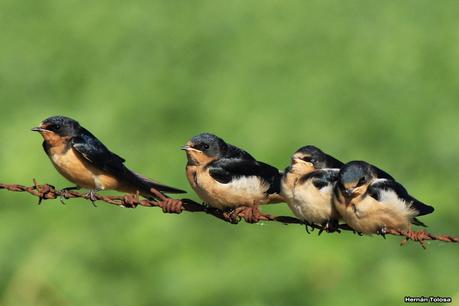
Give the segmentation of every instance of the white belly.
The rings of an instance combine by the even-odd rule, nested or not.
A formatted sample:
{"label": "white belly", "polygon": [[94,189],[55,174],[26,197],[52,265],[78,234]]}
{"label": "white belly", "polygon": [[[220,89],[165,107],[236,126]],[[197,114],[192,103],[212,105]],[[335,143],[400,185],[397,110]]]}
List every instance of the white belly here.
{"label": "white belly", "polygon": [[352,201],[348,206],[338,203],[335,205],[338,211],[341,215],[346,223],[355,230],[362,233],[369,234],[375,233],[379,230],[384,227],[391,229],[406,230],[410,225],[412,220],[418,213],[414,210],[409,208],[407,204],[403,200],[399,199],[395,193],[390,191],[382,191],[380,202],[370,196],[366,196],[363,200]]}
{"label": "white belly", "polygon": [[288,203],[291,209],[297,217],[310,223],[314,223],[321,224],[335,217],[332,201],[332,194],[333,190],[330,185],[319,190],[313,185],[311,181],[306,181],[305,183],[294,187],[291,200]]}
{"label": "white belly", "polygon": [[233,208],[241,206],[252,206],[256,204],[262,204],[267,203],[268,199],[266,192],[269,188],[268,184],[263,182],[257,176],[243,177],[239,178],[227,184],[223,184],[216,181],[206,171],[196,174],[196,185],[195,190],[202,200],[211,206],[222,209],[225,208]]}

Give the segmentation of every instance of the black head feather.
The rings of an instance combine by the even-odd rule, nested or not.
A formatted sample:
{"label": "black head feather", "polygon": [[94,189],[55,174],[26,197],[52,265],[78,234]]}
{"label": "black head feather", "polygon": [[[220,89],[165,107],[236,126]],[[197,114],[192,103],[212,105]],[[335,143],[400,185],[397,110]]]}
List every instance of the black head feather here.
{"label": "black head feather", "polygon": [[225,156],[228,150],[228,146],[224,140],[213,134],[209,133],[202,133],[193,137],[190,142],[192,147],[203,152],[209,156],[221,158],[221,157]]}
{"label": "black head feather", "polygon": [[80,133],[81,128],[80,124],[75,120],[68,117],[62,116],[52,116],[42,121],[41,126],[43,129],[54,132],[60,136],[76,136]]}
{"label": "black head feather", "polygon": [[308,145],[302,147],[295,152],[295,154],[302,156],[302,159],[313,164],[316,169],[333,168],[340,168],[344,165],[342,162],[327,154],[318,148],[312,145]]}
{"label": "black head feather", "polygon": [[394,178],[384,171],[364,161],[351,161],[343,166],[339,174],[339,183],[343,185],[347,185],[356,183],[357,185],[361,185],[366,183],[374,179],[385,179],[394,180]]}
{"label": "black head feather", "polygon": [[227,143],[221,138],[213,134],[209,133],[201,133],[190,140],[192,147],[199,150],[212,157],[223,158],[233,158],[242,159],[255,160],[248,152],[233,145]]}

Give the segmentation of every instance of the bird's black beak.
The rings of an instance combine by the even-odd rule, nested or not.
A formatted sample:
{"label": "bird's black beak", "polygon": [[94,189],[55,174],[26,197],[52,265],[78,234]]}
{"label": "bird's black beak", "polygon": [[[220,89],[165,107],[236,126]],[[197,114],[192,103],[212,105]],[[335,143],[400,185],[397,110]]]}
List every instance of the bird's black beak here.
{"label": "bird's black beak", "polygon": [[42,132],[46,130],[40,127],[35,127],[31,129],[31,131],[40,132]]}
{"label": "bird's black beak", "polygon": [[185,146],[180,149],[182,150],[184,150],[188,152],[190,151],[201,152],[203,152],[199,150],[194,148],[193,147],[189,145],[185,145]]}
{"label": "bird's black beak", "polygon": [[347,198],[348,198],[348,199],[353,197],[354,195],[354,194],[353,190],[348,189],[344,189],[343,191],[343,195]]}

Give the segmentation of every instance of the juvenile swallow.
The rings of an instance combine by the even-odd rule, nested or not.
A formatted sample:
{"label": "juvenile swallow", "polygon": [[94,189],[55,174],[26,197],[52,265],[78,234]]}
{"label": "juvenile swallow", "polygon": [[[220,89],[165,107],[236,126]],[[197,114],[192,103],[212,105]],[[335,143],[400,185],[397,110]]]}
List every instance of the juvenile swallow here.
{"label": "juvenile swallow", "polygon": [[434,208],[419,201],[407,193],[407,190],[390,175],[384,171],[364,161],[353,161],[348,163],[341,168],[335,188],[334,197],[334,203],[337,210],[344,220],[351,228],[360,233],[367,234],[381,234],[383,237],[388,229],[403,230],[411,230],[411,224],[425,226],[425,225],[415,217],[432,213]]}
{"label": "juvenile swallow", "polygon": [[130,193],[136,193],[137,191],[143,196],[147,198],[158,198],[149,190],[152,188],[164,193],[185,193],[185,191],[164,185],[133,172],[124,165],[125,159],[112,152],[99,140],[92,134],[73,119],[62,116],[54,116],[48,118],[41,122],[39,126],[32,129],[32,130],[40,133],[44,139],[43,146],[44,150],[59,173],[71,182],[78,186],[74,188],[70,187],[65,189],[76,189],[82,187],[90,190],[88,195],[92,202],[95,200],[95,191],[110,189]]}
{"label": "juvenile swallow", "polygon": [[305,221],[306,226],[314,224],[321,225],[323,230],[330,232],[336,230],[338,224],[339,216],[334,207],[333,202],[333,191],[334,185],[338,177],[339,169],[343,166],[342,162],[325,153],[316,147],[311,145],[307,145],[297,150],[293,155],[291,159],[291,165],[285,169],[281,183],[281,194],[286,200],[288,205],[297,218]]}
{"label": "juvenile swallow", "polygon": [[280,189],[280,181],[281,175],[278,169],[265,163],[258,161],[247,152],[237,147],[227,143],[222,139],[212,134],[202,133],[192,138],[182,149],[186,151],[188,162],[186,168],[186,173],[190,184],[197,194],[208,205],[226,211],[231,210],[230,217],[235,218],[241,211],[248,212],[247,222],[258,222],[260,215],[257,205],[269,203],[282,202],[283,198],[279,195]]}

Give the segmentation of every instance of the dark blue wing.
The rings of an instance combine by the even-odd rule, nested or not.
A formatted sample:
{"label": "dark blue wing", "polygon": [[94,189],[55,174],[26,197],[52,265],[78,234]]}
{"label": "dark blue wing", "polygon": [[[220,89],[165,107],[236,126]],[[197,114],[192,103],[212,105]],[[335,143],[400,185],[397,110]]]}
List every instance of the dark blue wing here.
{"label": "dark blue wing", "polygon": [[270,186],[268,193],[273,193],[280,192],[280,179],[281,175],[278,169],[262,162],[249,159],[221,159],[211,163],[209,166],[209,172],[210,176],[220,183],[225,184],[229,183],[232,181],[241,177],[257,176],[268,183]]}
{"label": "dark blue wing", "polygon": [[338,179],[339,169],[320,169],[307,174],[300,178],[299,183],[301,184],[305,182],[307,180],[311,180],[313,184],[317,189],[321,189],[329,185],[334,183]]}
{"label": "dark blue wing", "polygon": [[79,136],[72,138],[71,142],[71,146],[87,161],[93,165],[98,169],[105,171],[114,175],[121,175],[125,173],[127,168],[122,164],[126,161],[124,159],[108,150],[105,145],[89,132],[85,130]]}
{"label": "dark blue wing", "polygon": [[380,202],[381,196],[381,191],[386,190],[392,191],[396,193],[399,198],[404,200],[406,203],[411,204],[411,208],[413,208],[418,211],[420,216],[432,213],[435,209],[431,206],[423,203],[419,201],[410,195],[408,193],[406,189],[396,181],[392,180],[383,179],[385,180],[379,180],[369,186],[368,190],[368,194]]}
{"label": "dark blue wing", "polygon": [[[372,168],[376,175],[379,179],[386,179],[394,181],[396,180],[389,174],[383,170],[373,165],[371,165]],[[403,186],[402,187],[403,189]]]}
{"label": "dark blue wing", "polygon": [[227,144],[227,150],[225,154],[225,158],[230,159],[238,159],[255,161],[255,158],[252,156],[246,151],[240,148],[230,144]]}
{"label": "dark blue wing", "polygon": [[334,168],[339,169],[345,164],[343,163],[337,159],[331,156],[332,155],[325,154],[325,168]]}

